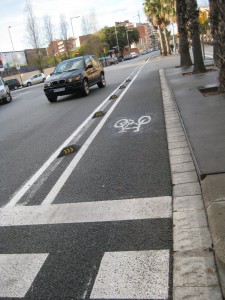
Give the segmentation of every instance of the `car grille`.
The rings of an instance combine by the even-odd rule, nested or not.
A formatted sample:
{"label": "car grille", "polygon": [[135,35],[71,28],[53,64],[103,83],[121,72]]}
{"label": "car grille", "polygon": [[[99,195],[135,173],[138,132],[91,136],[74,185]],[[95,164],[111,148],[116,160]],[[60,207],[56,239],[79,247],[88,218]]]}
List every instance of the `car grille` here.
{"label": "car grille", "polygon": [[58,81],[54,81],[50,84],[52,84],[52,86],[58,86],[63,85],[67,82],[66,81],[65,79],[62,79]]}

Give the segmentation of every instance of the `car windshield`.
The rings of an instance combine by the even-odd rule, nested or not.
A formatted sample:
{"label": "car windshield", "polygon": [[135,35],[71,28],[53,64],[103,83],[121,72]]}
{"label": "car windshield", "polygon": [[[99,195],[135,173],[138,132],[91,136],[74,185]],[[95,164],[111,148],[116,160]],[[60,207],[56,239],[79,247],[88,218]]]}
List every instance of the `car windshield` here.
{"label": "car windshield", "polygon": [[84,62],[83,58],[79,58],[81,59],[74,59],[61,62],[56,68],[54,72],[55,73],[59,73],[71,71],[79,69],[84,68]]}

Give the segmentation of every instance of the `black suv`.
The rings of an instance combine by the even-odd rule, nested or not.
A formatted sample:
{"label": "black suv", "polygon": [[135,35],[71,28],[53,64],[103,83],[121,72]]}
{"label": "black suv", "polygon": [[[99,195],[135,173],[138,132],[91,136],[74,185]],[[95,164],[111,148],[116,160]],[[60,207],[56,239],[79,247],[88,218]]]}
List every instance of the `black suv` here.
{"label": "black suv", "polygon": [[58,96],[69,95],[74,93],[79,90],[83,96],[87,96],[89,93],[89,87],[97,84],[99,88],[103,88],[106,84],[105,80],[104,71],[102,66],[98,58],[92,55],[86,55],[84,56],[78,57],[70,59],[60,62],[51,75],[45,82],[44,87],[44,92],[47,98],[51,102],[56,102]]}
{"label": "black suv", "polygon": [[5,80],[5,84],[7,84],[10,90],[15,90],[19,88],[20,86],[21,88],[21,85],[19,81],[17,80],[19,79],[13,78],[15,79],[11,79]]}

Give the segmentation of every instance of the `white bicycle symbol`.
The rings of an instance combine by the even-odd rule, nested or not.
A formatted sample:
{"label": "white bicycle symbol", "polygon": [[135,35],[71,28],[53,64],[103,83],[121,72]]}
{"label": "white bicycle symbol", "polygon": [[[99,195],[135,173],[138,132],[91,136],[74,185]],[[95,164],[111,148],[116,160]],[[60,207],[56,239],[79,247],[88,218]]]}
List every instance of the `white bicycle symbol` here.
{"label": "white bicycle symbol", "polygon": [[149,116],[142,116],[136,121],[138,122],[134,122],[134,120],[130,119],[122,119],[117,121],[114,125],[115,128],[121,128],[121,131],[118,133],[127,132],[127,130],[131,130],[134,129],[133,132],[137,132],[139,131],[141,126],[150,122],[151,121],[151,117]]}

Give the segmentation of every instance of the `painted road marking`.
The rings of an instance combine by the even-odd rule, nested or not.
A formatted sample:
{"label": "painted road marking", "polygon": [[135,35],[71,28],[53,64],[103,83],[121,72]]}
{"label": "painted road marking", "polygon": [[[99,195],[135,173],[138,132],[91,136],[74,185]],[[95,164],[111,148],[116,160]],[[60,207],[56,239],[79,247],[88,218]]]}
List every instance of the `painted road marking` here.
{"label": "painted road marking", "polygon": [[138,132],[140,131],[140,127],[145,124],[149,123],[151,121],[151,117],[149,116],[142,116],[135,122],[134,120],[130,119],[121,119],[117,121],[114,125],[114,128],[120,128],[122,129],[118,132],[120,133],[127,132],[129,130],[133,130],[133,132]]}
{"label": "painted road marking", "polygon": [[152,250],[148,251],[135,251],[113,252],[106,252],[103,257],[98,274],[95,281],[90,298],[93,299],[159,299],[168,299],[169,259],[170,255],[168,250]]}
{"label": "painted road marking", "polygon": [[17,206],[13,208],[4,208],[0,210],[0,226],[11,226],[30,225],[53,224],[73,223],[96,222],[118,221],[125,220],[129,220],[163,218],[171,218],[172,214],[172,199],[169,195],[164,197],[143,198],[116,200],[77,203],[57,204],[49,205],[27,206]]}
{"label": "painted road marking", "polygon": [[[14,207],[27,192],[34,184],[56,159],[58,155],[58,153],[72,141],[84,128],[89,123],[92,118],[94,113],[106,107],[108,101],[108,105],[110,103],[109,98],[108,96],[87,118],[64,142],[50,157],[33,176],[17,191],[11,199],[5,206],[6,207]],[[142,65],[137,67],[132,73],[137,72],[136,78],[139,73],[145,64],[146,63],[142,63]],[[122,96],[124,95],[130,85],[130,83],[127,87],[127,89],[123,91]],[[118,86],[111,94],[113,96],[118,89]],[[126,78],[122,84],[126,82]],[[51,198],[51,201],[55,200]]]}
{"label": "painted road marking", "polygon": [[43,253],[39,254],[0,254],[0,297],[24,297],[41,268],[49,254]]}
{"label": "painted road marking", "polygon": [[46,197],[43,201],[42,204],[51,204],[54,200],[60,191],[71,174],[85,153],[97,135],[112,113],[123,97],[124,95],[137,77],[142,69],[145,65],[145,62],[139,69],[136,74],[133,78],[132,80],[123,91],[118,98],[110,108],[107,113],[102,119],[83,145],[77,154],[59,178],[58,180]]}

